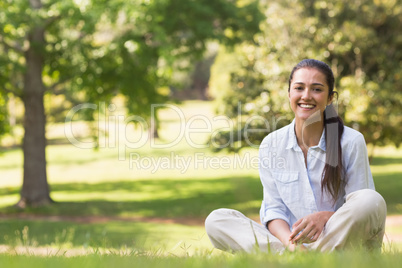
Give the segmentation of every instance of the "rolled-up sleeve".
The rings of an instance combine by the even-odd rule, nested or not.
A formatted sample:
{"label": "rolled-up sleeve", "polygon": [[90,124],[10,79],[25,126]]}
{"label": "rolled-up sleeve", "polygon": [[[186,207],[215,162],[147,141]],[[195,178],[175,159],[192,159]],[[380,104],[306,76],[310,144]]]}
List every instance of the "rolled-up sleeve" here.
{"label": "rolled-up sleeve", "polygon": [[345,196],[352,192],[363,189],[369,188],[374,190],[374,183],[369,164],[366,144],[363,135],[359,133],[348,146],[349,157],[346,161],[346,167],[345,180],[346,178]]}
{"label": "rolled-up sleeve", "polygon": [[259,172],[261,181],[263,188],[263,199],[260,211],[260,217],[261,223],[265,226],[270,221],[276,219],[281,219],[285,221],[290,225],[290,213],[287,207],[282,200],[279,194],[275,180],[272,175],[271,159],[268,157],[271,155],[270,152],[269,142],[270,136],[269,136],[264,139],[261,145],[259,151]]}

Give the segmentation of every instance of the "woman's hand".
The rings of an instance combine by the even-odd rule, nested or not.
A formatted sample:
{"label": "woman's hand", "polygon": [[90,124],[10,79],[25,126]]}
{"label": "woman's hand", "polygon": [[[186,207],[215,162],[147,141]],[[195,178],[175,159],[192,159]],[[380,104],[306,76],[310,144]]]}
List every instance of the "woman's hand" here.
{"label": "woman's hand", "polygon": [[289,237],[289,242],[296,244],[307,243],[311,243],[316,241],[323,230],[325,225],[329,219],[335,212],[323,211],[320,212],[314,213],[300,219],[292,225],[292,231]]}

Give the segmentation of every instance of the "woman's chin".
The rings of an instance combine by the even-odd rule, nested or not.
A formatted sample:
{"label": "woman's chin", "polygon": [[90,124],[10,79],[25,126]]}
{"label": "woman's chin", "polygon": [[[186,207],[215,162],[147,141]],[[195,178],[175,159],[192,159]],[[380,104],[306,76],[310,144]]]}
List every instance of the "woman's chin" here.
{"label": "woman's chin", "polygon": [[323,113],[320,112],[320,110],[314,109],[315,110],[307,111],[298,111],[295,115],[296,120],[301,121],[305,121],[311,123],[317,122],[321,122],[323,118]]}

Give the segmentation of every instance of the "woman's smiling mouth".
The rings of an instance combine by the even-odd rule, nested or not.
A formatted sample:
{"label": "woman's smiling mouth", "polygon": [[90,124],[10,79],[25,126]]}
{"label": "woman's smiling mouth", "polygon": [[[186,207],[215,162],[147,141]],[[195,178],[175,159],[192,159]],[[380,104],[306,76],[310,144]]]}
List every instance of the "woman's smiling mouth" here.
{"label": "woman's smiling mouth", "polygon": [[298,104],[299,107],[306,109],[313,109],[315,106],[316,105],[310,104]]}

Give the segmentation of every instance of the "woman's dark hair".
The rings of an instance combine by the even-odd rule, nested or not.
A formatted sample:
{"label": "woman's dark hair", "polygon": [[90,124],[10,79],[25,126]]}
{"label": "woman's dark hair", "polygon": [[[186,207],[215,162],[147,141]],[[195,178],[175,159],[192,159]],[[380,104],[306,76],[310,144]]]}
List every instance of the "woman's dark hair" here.
{"label": "woman's dark hair", "polygon": [[[344,129],[344,125],[342,120],[338,115],[333,105],[331,104],[326,107],[324,114],[324,123],[326,147],[326,163],[322,175],[321,191],[327,190],[333,198],[335,203],[342,192],[346,182],[343,179],[343,172],[342,155],[341,140]],[[333,73],[331,69],[326,63],[313,59],[305,59],[298,63],[293,69],[290,75],[288,92],[290,90],[291,82],[296,71],[303,68],[312,68],[316,69],[325,75],[329,91],[328,97],[332,97],[336,92],[334,90],[334,81],[335,81]]]}

